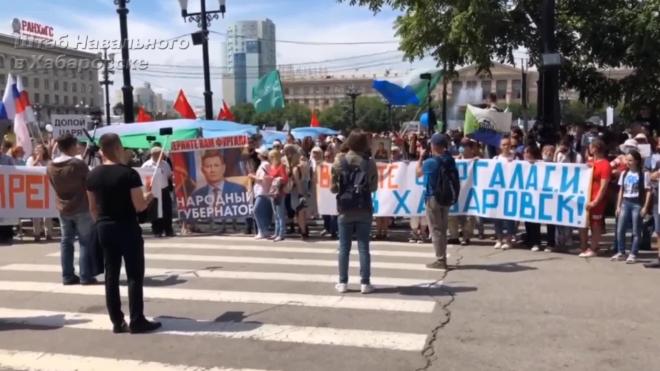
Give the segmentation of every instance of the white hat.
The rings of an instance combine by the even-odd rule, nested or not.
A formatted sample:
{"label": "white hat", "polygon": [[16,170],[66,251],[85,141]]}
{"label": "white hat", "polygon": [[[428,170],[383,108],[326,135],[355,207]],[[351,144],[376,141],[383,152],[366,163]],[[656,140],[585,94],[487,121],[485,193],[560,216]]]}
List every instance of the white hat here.
{"label": "white hat", "polygon": [[634,138],[634,140],[642,140],[646,141],[648,140],[647,136],[643,133],[641,133],[637,134]]}
{"label": "white hat", "polygon": [[269,151],[268,152],[268,148],[264,145],[263,145],[256,149],[255,148],[255,152],[259,155],[263,156],[267,156]]}
{"label": "white hat", "polygon": [[162,152],[162,148],[157,146],[153,147],[152,147],[150,151],[150,155],[151,153],[152,155],[157,153],[161,153]]}
{"label": "white hat", "polygon": [[630,148],[638,150],[638,144],[636,140],[634,139],[628,139],[620,146],[620,150],[624,153],[626,149],[630,149]]}
{"label": "white hat", "polygon": [[343,142],[347,139],[342,135],[338,135],[337,138],[338,139]]}

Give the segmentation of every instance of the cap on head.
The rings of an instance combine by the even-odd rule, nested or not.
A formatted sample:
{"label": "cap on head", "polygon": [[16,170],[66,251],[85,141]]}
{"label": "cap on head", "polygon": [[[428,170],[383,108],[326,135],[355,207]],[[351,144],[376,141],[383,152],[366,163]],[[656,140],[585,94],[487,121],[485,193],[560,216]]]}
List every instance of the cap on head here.
{"label": "cap on head", "polygon": [[157,146],[151,148],[150,153],[151,155],[158,154],[162,152],[162,148]]}
{"label": "cap on head", "polygon": [[448,146],[449,141],[446,135],[440,133],[436,133],[434,134],[433,134],[430,141],[433,146],[438,146],[443,148],[447,148]]}

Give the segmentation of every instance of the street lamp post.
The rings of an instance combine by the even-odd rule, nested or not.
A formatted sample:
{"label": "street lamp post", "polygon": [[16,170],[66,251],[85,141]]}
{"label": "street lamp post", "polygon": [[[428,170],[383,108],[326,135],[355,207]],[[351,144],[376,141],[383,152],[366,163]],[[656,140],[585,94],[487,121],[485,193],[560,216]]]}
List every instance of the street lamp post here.
{"label": "street lamp post", "polygon": [[559,85],[559,68],[561,63],[560,56],[557,51],[557,45],[555,31],[556,26],[555,19],[555,14],[556,4],[555,0],[543,0],[542,17],[542,45],[543,49],[542,90],[542,105],[539,116],[543,121],[543,127],[544,131],[541,136],[550,142],[554,142],[555,136],[560,124]]}
{"label": "street lamp post", "polygon": [[104,70],[103,74],[104,78],[100,83],[105,86],[105,105],[106,121],[106,125],[110,125],[111,123],[110,103],[109,90],[109,86],[113,84],[113,81],[109,80],[109,75],[115,72],[109,69],[109,63],[114,61],[114,54],[110,54],[110,58],[107,52],[108,48],[104,48],[102,64],[104,65]]}
{"label": "street lamp post", "polygon": [[115,5],[117,5],[117,12],[119,16],[120,24],[120,36],[122,55],[122,64],[124,84],[122,88],[124,105],[124,119],[125,123],[134,123],[133,87],[131,86],[130,63],[127,21],[127,15],[129,11],[125,5],[131,1],[129,0],[114,0]]}
{"label": "street lamp post", "polygon": [[199,13],[188,13],[187,9],[188,5],[188,0],[179,0],[181,8],[181,14],[185,21],[195,21],[201,29],[201,32],[193,34],[193,44],[197,45],[200,43],[202,44],[203,58],[204,81],[205,89],[204,94],[206,119],[211,121],[214,117],[210,76],[210,67],[208,43],[208,26],[213,19],[219,19],[219,14],[222,14],[223,18],[226,11],[225,0],[219,0],[219,9],[214,11],[208,11],[206,8],[206,0],[200,0],[201,7]]}
{"label": "street lamp post", "polygon": [[352,113],[351,128],[354,129],[356,128],[356,101],[359,96],[361,96],[361,93],[353,86],[347,90],[347,91],[346,95],[351,98],[352,109]]}

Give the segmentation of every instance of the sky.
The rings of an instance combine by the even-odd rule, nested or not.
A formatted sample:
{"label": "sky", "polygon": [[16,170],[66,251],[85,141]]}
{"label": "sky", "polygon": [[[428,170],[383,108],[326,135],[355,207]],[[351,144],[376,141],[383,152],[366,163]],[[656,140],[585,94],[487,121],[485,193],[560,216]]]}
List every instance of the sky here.
{"label": "sky", "polygon": [[[213,21],[209,30],[223,33],[232,21],[270,19],[276,24],[276,39],[281,40],[329,42],[394,41],[388,44],[362,45],[301,45],[277,42],[277,64],[296,64],[385,52],[389,53],[363,59],[326,63],[327,68],[345,68],[339,74],[381,73],[388,69],[404,73],[414,68],[434,66],[434,62],[428,59],[411,64],[402,60],[392,25],[398,14],[388,8],[376,16],[366,8],[354,7],[331,0],[226,0],[227,12],[225,18]],[[78,40],[115,41],[119,39],[119,20],[113,0],[32,0],[16,1],[2,0],[3,10],[0,16],[0,33],[11,33],[11,19],[19,18],[53,26],[56,39],[65,39],[71,47],[96,52],[90,49],[93,45]],[[187,66],[184,71],[202,73],[202,46],[191,46],[186,49],[162,50],[131,50],[131,59],[145,64],[146,70],[134,72],[132,86],[137,87],[149,81],[154,90],[171,100],[182,87],[193,105],[203,106],[203,78],[167,78],[162,71],[183,71],[179,66]],[[129,37],[133,40],[168,40],[197,31],[197,23],[186,23],[181,16],[178,0],[131,0],[128,5],[130,12],[128,16]],[[212,88],[216,108],[222,97],[220,74],[223,36],[213,33],[210,37],[210,61],[212,68]],[[201,3],[197,0],[190,0],[189,12],[198,11]],[[217,0],[207,0],[207,8],[211,10],[219,8]],[[121,72],[115,75],[114,89],[121,88]],[[121,50],[114,50],[118,59]],[[115,93],[110,94],[114,105]],[[359,65],[368,67],[349,69]]]}

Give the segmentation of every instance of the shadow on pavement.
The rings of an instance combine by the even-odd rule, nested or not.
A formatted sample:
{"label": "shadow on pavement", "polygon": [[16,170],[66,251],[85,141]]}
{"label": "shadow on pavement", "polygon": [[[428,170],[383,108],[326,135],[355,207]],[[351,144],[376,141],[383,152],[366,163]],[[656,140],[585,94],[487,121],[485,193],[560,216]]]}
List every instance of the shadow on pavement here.
{"label": "shadow on pavement", "polygon": [[6,318],[0,319],[0,331],[31,330],[43,331],[60,329],[68,325],[74,325],[91,322],[88,320],[66,320],[64,315],[54,315],[52,316],[43,316],[19,318]]}
{"label": "shadow on pavement", "polygon": [[191,332],[222,333],[230,333],[247,332],[255,330],[263,325],[260,321],[250,321],[246,322],[242,321],[247,317],[241,312],[226,312],[221,315],[212,321],[199,321],[190,318],[182,317],[160,316],[153,319],[162,322],[162,327],[158,332],[178,332],[182,333]]}
{"label": "shadow on pavement", "polygon": [[507,262],[495,264],[462,264],[452,269],[455,270],[480,270],[498,273],[514,273],[533,270],[537,270],[537,267],[528,266],[524,264],[557,260],[561,259],[557,257],[550,257],[552,258],[538,259],[526,260],[515,262]]}
{"label": "shadow on pavement", "polygon": [[[144,278],[144,287],[167,287],[179,285],[188,282],[184,279],[180,279],[178,274],[175,274],[167,276],[152,276]],[[120,285],[124,286],[127,285],[127,281],[123,279],[120,281]]]}
{"label": "shadow on pavement", "polygon": [[380,294],[393,294],[397,293],[402,295],[411,296],[453,296],[454,294],[477,291],[477,287],[463,286],[456,286],[438,285],[430,288],[418,286],[410,287],[402,287],[380,288],[376,289],[373,293]]}

